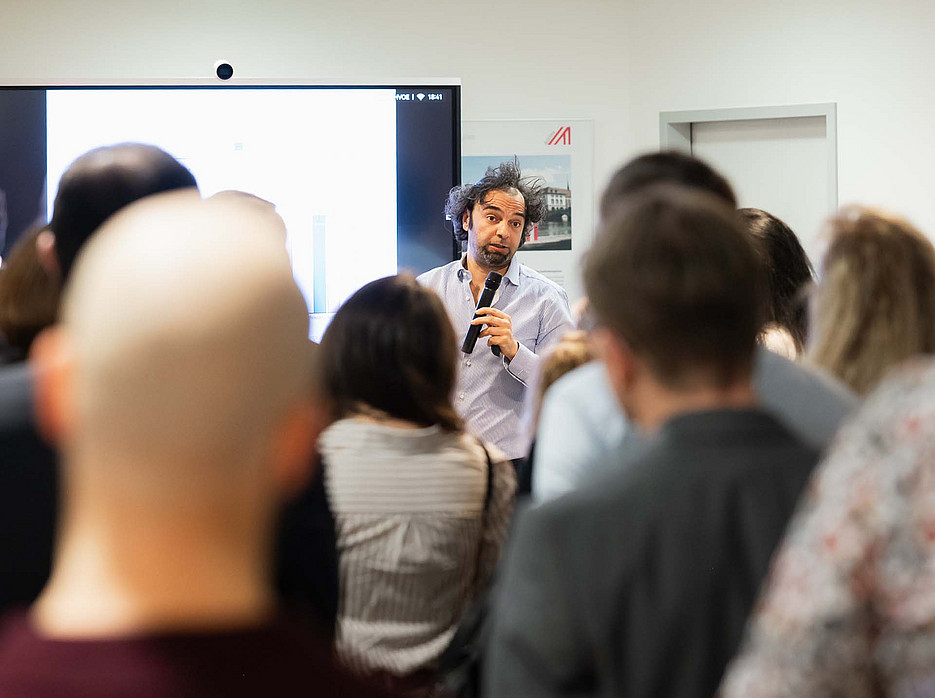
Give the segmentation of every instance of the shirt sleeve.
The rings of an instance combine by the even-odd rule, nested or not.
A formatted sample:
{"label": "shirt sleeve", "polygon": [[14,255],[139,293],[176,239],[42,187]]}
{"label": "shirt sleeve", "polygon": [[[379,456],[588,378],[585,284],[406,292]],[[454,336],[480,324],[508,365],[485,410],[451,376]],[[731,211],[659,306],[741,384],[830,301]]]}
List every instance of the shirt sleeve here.
{"label": "shirt sleeve", "polygon": [[520,343],[518,343],[519,347],[517,352],[513,359],[509,360],[503,355],[502,362],[505,369],[511,376],[524,385],[528,385],[541,360],[534,352]]}
{"label": "shirt sleeve", "polygon": [[574,329],[566,293],[562,291],[553,301],[547,304],[541,323],[535,347],[529,348],[520,343],[518,352],[511,361],[503,357],[503,366],[511,376],[523,384],[528,386],[538,368],[540,361],[560,340],[566,333]]}

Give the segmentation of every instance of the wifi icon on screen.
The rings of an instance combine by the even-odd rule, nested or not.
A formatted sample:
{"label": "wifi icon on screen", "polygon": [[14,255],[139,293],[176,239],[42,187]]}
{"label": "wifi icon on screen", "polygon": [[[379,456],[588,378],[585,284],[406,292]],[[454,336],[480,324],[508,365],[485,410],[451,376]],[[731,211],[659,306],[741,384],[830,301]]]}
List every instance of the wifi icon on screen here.
{"label": "wifi icon on screen", "polygon": [[419,101],[421,101],[425,98],[425,94],[423,93],[420,93],[416,94],[416,96]]}

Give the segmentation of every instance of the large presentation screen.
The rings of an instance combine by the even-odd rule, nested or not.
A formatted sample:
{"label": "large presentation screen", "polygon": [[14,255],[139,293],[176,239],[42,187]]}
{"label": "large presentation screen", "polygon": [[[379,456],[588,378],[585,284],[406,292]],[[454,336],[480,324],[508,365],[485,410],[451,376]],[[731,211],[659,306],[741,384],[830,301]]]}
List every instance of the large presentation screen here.
{"label": "large presentation screen", "polygon": [[5,209],[4,255],[26,227],[50,219],[60,175],[76,157],[96,146],[122,142],[152,143],[168,151],[192,171],[204,196],[231,189],[245,191],[274,203],[287,226],[287,243],[297,281],[306,297],[316,337],[329,316],[350,294],[368,281],[404,270],[418,273],[453,259],[453,242],[444,222],[443,205],[448,189],[457,183],[459,155],[458,87],[167,86],[149,87],[86,87],[0,88],[0,207]]}

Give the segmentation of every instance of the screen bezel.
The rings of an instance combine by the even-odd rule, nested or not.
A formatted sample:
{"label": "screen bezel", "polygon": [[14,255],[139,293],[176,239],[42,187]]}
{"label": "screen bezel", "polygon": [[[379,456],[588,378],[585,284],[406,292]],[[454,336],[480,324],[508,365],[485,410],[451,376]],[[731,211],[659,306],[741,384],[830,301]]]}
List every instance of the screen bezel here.
{"label": "screen bezel", "polygon": [[[277,79],[251,77],[245,78],[235,75],[226,81],[216,77],[105,79],[100,80],[66,79],[51,81],[5,82],[0,85],[0,90],[16,91],[23,90],[131,90],[136,89],[159,90],[197,89],[220,90],[255,89],[393,89],[398,92],[411,91],[429,92],[436,88],[450,91],[451,99],[450,111],[451,117],[451,165],[450,180],[454,186],[461,183],[461,80],[456,78],[416,78],[367,80],[323,79],[312,80],[283,78]],[[459,259],[461,251],[453,235],[450,235],[451,245],[450,260]],[[310,311],[310,318],[317,317]]]}
{"label": "screen bezel", "polygon": [[[451,182],[453,186],[461,184],[461,80],[457,78],[416,78],[357,80],[323,78],[310,80],[306,79],[249,77],[237,77],[236,70],[234,76],[226,80],[216,77],[136,78],[122,78],[97,80],[67,79],[45,82],[5,82],[0,85],[0,90],[39,90],[74,89],[79,90],[114,89],[236,89],[241,88],[264,89],[314,88],[323,89],[384,89],[429,91],[435,88],[451,90],[452,100],[451,110],[452,122]],[[462,252],[452,236],[451,260],[457,259]],[[218,60],[217,64],[231,62]]]}
{"label": "screen bezel", "polygon": [[108,80],[61,80],[53,82],[12,82],[0,84],[0,90],[31,89],[53,90],[58,89],[199,89],[203,88],[222,89],[253,88],[287,89],[291,88],[362,89],[430,90],[436,88],[452,90],[452,182],[456,185],[461,183],[461,81],[457,78],[426,78],[386,79],[359,81],[336,79],[297,80],[288,78],[274,79],[252,77],[240,78],[234,76],[227,80],[214,77],[112,79]]}

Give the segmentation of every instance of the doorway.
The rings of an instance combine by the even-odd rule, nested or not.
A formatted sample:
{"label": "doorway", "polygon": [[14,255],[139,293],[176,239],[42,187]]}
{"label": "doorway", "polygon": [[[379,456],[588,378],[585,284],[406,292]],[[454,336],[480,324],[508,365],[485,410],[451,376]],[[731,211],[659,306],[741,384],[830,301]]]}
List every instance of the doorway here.
{"label": "doorway", "polygon": [[814,265],[818,267],[823,246],[821,232],[824,219],[837,210],[836,104],[820,104],[777,107],[670,112],[660,114],[660,141],[663,149],[680,149],[704,160],[729,179],[737,196],[739,206],[761,208],[779,217],[795,231]]}

